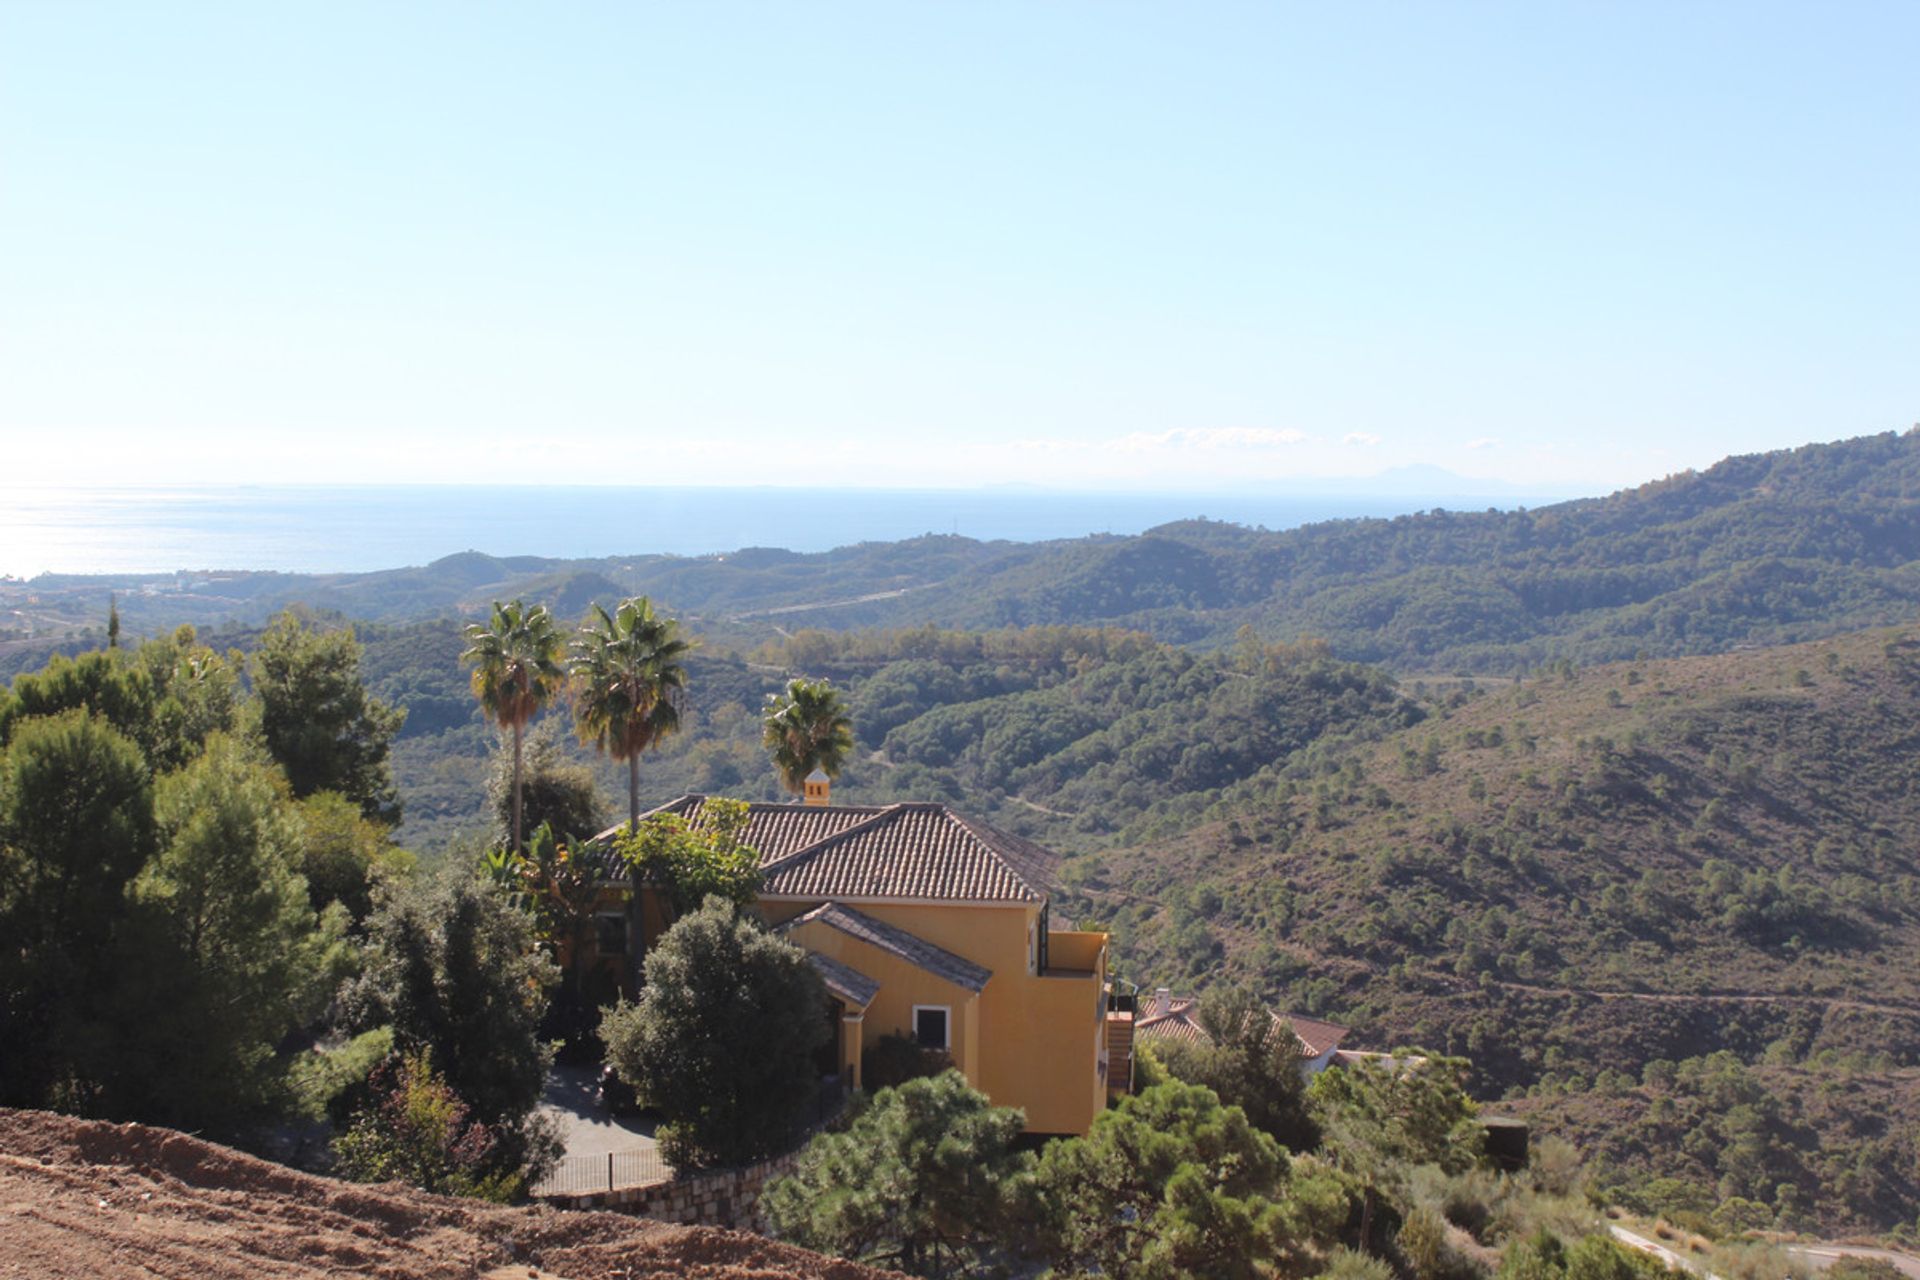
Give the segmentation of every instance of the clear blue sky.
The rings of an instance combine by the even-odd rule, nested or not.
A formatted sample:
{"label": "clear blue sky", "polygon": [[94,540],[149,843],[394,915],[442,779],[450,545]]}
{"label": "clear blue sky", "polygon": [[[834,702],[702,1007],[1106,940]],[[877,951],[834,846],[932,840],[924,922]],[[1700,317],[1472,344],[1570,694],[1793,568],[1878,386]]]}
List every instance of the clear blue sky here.
{"label": "clear blue sky", "polygon": [[1209,487],[1429,465],[1531,485],[1594,491],[1742,452],[1910,426],[1920,411],[1920,4],[992,4],[125,4],[8,0],[0,8],[0,465],[7,480],[421,480]]}

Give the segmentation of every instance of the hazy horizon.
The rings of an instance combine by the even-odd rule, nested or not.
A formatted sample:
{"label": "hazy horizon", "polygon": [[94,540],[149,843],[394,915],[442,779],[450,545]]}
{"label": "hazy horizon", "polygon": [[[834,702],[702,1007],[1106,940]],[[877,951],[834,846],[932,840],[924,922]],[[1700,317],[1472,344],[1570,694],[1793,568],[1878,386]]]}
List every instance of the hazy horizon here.
{"label": "hazy horizon", "polygon": [[1277,490],[1109,493],[1009,487],[926,489],[412,484],[258,485],[0,487],[0,575],[27,579],[43,573],[149,575],[207,571],[366,572],[420,565],[461,551],[576,559],[656,555],[703,556],[765,546],[810,553],[848,545],[951,533],[984,540],[1035,541],[1103,534],[1130,535],[1170,521],[1202,517],[1281,529],[1331,519],[1395,516],[1450,505],[1514,507],[1552,500],[1548,494],[1379,492],[1333,487],[1319,494]]}

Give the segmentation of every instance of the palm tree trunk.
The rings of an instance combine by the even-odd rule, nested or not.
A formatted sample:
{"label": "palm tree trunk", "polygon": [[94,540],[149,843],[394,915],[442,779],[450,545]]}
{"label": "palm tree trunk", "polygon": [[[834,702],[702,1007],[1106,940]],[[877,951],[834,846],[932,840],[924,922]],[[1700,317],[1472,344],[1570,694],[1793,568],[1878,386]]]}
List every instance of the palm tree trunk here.
{"label": "palm tree trunk", "polygon": [[515,853],[522,853],[522,817],[523,811],[522,760],[522,725],[517,721],[512,725],[514,754],[513,761],[512,845]]}
{"label": "palm tree trunk", "polygon": [[[643,969],[646,945],[643,933],[645,921],[643,887],[638,869],[634,868],[630,873],[630,918],[628,927],[629,981],[637,995],[644,974]],[[639,750],[628,756],[629,776],[629,832],[638,831],[638,813]]]}

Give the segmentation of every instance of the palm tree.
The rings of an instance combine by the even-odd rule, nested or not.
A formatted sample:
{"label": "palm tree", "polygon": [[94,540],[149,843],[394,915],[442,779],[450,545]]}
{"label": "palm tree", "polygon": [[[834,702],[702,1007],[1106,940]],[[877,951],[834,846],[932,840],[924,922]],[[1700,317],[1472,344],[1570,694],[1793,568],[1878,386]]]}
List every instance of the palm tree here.
{"label": "palm tree", "polygon": [[513,795],[512,832],[514,852],[522,850],[522,746],[525,727],[564,685],[565,673],[561,660],[565,647],[548,608],[539,604],[529,607],[517,599],[508,605],[495,601],[489,624],[472,624],[464,631],[469,644],[460,659],[474,667],[470,685],[489,718],[513,733]]}
{"label": "palm tree", "polygon": [[769,749],[784,786],[796,795],[804,790],[805,778],[817,768],[831,777],[837,776],[854,744],[850,721],[839,694],[827,680],[794,679],[789,682],[783,694],[769,695],[763,720],[763,744]]}
{"label": "palm tree", "polygon": [[685,671],[681,661],[693,646],[679,638],[677,621],[657,615],[645,596],[624,600],[612,616],[598,604],[572,644],[571,667],[575,691],[575,724],[580,739],[629,767],[629,829],[638,828],[640,756],[680,727],[675,694],[685,686]]}

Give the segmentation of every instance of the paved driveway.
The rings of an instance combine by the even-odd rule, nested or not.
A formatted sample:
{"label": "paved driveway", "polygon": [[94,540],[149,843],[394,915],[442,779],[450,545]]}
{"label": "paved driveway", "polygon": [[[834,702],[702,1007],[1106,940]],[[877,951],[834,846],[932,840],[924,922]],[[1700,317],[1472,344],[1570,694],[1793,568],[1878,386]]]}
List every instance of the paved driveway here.
{"label": "paved driveway", "polygon": [[568,1157],[595,1156],[655,1149],[653,1132],[656,1120],[646,1115],[617,1117],[601,1110],[595,1102],[598,1068],[555,1065],[550,1072],[539,1110],[555,1116],[561,1123]]}

